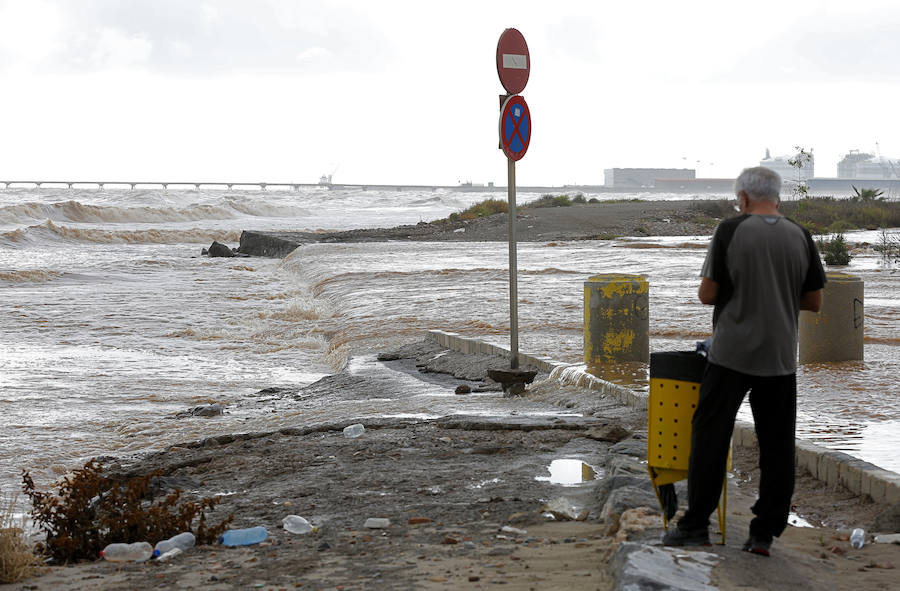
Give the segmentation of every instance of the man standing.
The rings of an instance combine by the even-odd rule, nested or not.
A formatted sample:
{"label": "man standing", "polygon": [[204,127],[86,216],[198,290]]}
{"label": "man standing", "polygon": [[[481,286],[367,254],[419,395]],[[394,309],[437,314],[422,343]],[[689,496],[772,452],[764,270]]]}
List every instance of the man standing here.
{"label": "man standing", "polygon": [[742,215],[721,222],[714,233],[702,270],[698,297],[703,304],[714,305],[713,334],[692,427],[688,483],[688,510],[662,541],[667,546],[710,545],[708,530],[709,515],[715,510],[724,481],[728,453],[736,414],[748,390],[759,446],[761,476],[748,539],[742,549],[768,557],[773,537],[779,536],[786,528],[795,478],[796,367],[798,336],[798,315],[800,310],[820,311],[825,275],[816,246],[807,231],[779,213],[781,177],[769,168],[757,167],[745,169],[734,183]]}

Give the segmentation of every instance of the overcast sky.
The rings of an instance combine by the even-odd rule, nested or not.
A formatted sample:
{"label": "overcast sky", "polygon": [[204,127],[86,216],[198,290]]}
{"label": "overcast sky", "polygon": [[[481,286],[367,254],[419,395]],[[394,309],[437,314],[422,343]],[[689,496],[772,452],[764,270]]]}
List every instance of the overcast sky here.
{"label": "overcast sky", "polygon": [[688,167],[703,177],[734,177],[744,166],[755,165],[769,147],[773,155],[787,155],[798,145],[815,151],[817,176],[836,176],[836,163],[849,149],[880,150],[885,157],[900,158],[900,4],[893,0],[724,2],[720,0],[615,2],[565,1],[233,0],[0,0],[0,180],[23,179],[316,182],[321,174],[334,173],[335,182],[454,184],[462,181],[506,183],[505,158],[497,148],[499,83],[495,63],[496,44],[505,27],[519,28],[528,42],[533,68],[523,94],[532,112],[533,130],[529,151],[516,167],[519,184],[600,184],[609,167]]}

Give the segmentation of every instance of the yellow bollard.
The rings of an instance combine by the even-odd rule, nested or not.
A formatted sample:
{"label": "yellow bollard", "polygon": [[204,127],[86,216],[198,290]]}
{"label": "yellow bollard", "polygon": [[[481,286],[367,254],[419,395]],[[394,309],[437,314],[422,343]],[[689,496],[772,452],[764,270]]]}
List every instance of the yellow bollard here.
{"label": "yellow bollard", "polygon": [[806,311],[801,312],[799,319],[799,362],[804,363],[855,360],[863,360],[864,314],[864,283],[859,277],[845,273],[828,272],[824,293],[822,310],[816,314]]}
{"label": "yellow bollard", "polygon": [[589,368],[621,362],[649,362],[649,284],[646,275],[622,274],[601,274],[590,277],[584,284],[584,359]]}

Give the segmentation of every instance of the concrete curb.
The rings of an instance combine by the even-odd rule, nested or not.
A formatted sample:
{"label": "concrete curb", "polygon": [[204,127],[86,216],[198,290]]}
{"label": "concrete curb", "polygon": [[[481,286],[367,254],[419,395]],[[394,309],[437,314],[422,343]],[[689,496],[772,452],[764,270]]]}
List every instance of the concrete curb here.
{"label": "concrete curb", "polygon": [[[796,460],[798,468],[804,469],[817,479],[829,485],[841,485],[856,494],[870,496],[875,503],[892,505],[900,502],[900,474],[886,470],[845,453],[835,451],[798,439],[796,443]],[[547,373],[563,385],[575,386],[597,391],[602,397],[611,396],[623,404],[636,409],[647,411],[647,395],[596,377],[584,371],[581,366],[557,362],[547,357],[519,353],[521,365],[531,365]],[[477,353],[509,357],[509,349],[452,333],[438,330],[432,330],[427,333],[427,338],[448,349],[469,354]],[[753,423],[738,421],[735,426],[733,437],[733,445],[756,448],[757,443]]]}

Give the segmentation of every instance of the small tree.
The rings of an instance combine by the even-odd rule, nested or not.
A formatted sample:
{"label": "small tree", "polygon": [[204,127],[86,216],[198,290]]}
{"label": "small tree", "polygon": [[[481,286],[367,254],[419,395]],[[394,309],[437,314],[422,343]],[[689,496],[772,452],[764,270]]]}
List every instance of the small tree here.
{"label": "small tree", "polygon": [[852,198],[855,201],[871,202],[880,200],[884,192],[880,189],[874,189],[868,188],[858,189],[854,186],[851,186],[855,194]]}
{"label": "small tree", "polygon": [[802,169],[812,162],[812,150],[807,151],[806,149],[800,146],[795,146],[796,155],[788,160],[788,164],[797,170],[797,183],[791,192],[795,199],[809,199],[808,189],[808,185],[802,174]]}
{"label": "small tree", "polygon": [[842,233],[837,233],[830,240],[818,239],[818,245],[827,266],[839,266],[848,265],[853,257]]}

